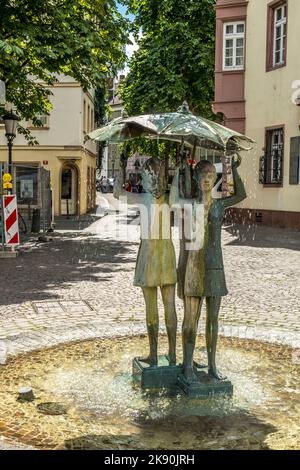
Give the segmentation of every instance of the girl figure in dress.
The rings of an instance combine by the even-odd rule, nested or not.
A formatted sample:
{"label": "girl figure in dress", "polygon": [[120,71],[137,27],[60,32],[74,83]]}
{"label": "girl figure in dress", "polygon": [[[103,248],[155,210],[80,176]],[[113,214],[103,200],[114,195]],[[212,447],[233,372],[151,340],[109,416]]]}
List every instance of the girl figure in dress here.
{"label": "girl figure in dress", "polygon": [[177,318],[175,306],[175,286],[177,281],[175,252],[171,236],[170,212],[169,207],[169,197],[166,192],[167,186],[164,161],[156,157],[152,157],[145,162],[142,169],[142,185],[145,193],[128,193],[122,189],[123,185],[124,165],[126,166],[126,161],[121,161],[122,168],[114,190],[114,197],[127,196],[127,204],[139,205],[141,217],[141,240],[137,258],[134,279],[134,285],[142,288],[146,309],[146,320],[150,350],[148,356],[139,360],[157,367],[158,359],[157,349],[158,343],[159,321],[157,299],[158,288],[160,288],[164,307],[165,319],[169,345],[168,357],[170,365],[176,365],[176,344]]}
{"label": "girl figure in dress", "polygon": [[[181,241],[178,271],[178,296],[184,300],[184,318],[182,330],[183,342],[183,372],[187,382],[193,382],[196,378],[194,371],[194,363],[193,359],[199,319],[204,298],[206,299],[206,342],[208,362],[208,375],[220,380],[224,379],[216,368],[216,351],[218,335],[218,319],[222,297],[228,294],[226,285],[221,244],[221,229],[225,209],[240,202],[246,198],[245,188],[239,175],[237,169],[242,159],[238,156],[236,161],[232,161],[232,170],[235,189],[235,195],[220,199],[213,199],[212,192],[217,177],[214,165],[205,160],[200,162],[195,166],[193,177],[197,184],[199,195],[196,199],[204,205],[204,240],[202,248],[195,250],[187,250],[185,240]],[[189,199],[184,200],[187,204]]]}

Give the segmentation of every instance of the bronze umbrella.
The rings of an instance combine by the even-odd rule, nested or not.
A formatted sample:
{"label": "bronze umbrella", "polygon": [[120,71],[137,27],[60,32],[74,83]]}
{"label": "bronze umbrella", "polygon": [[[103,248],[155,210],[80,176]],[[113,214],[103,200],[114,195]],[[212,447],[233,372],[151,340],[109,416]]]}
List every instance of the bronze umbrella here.
{"label": "bronze umbrella", "polygon": [[243,150],[250,150],[253,140],[241,134],[212,121],[193,115],[189,109],[187,103],[184,103],[176,112],[172,113],[151,114],[128,117],[121,117],[114,120],[109,124],[94,131],[87,135],[89,138],[97,141],[105,141],[114,143],[123,142],[136,138],[141,137],[153,139],[173,141],[186,144],[186,146],[203,148],[222,151],[227,155],[232,155],[238,151]]}

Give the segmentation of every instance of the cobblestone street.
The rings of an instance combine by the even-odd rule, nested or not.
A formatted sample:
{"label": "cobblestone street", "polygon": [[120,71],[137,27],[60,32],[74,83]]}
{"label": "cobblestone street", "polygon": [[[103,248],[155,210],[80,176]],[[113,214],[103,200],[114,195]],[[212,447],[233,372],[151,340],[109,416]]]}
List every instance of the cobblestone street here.
{"label": "cobblestone street", "polygon": [[[137,335],[146,332],[145,323],[144,303],[140,289],[132,286],[134,268],[139,242],[139,215],[133,208],[128,214],[117,210],[117,202],[110,196],[98,196],[99,207],[96,213],[79,219],[57,219],[52,241],[30,240],[22,246],[17,259],[1,260],[0,335],[0,364],[5,364],[9,356],[72,341],[96,338],[105,338]],[[265,228],[223,227],[223,251],[229,295],[223,299],[220,322],[220,334],[224,336],[262,340],[289,345],[296,348],[294,360],[299,362],[300,332],[299,314],[300,310],[299,284],[300,274],[300,233]],[[19,444],[2,439],[0,443],[0,449],[18,448]],[[177,300],[177,308],[180,325],[183,314],[181,301]],[[200,323],[200,332],[204,331],[204,310]],[[161,331],[166,332],[161,311]],[[174,231],[175,245],[178,253],[178,241]],[[20,448],[30,448],[20,443]]]}
{"label": "cobblestone street", "polygon": [[[97,336],[109,335],[113,332],[123,334],[145,331],[144,306],[140,289],[132,286],[133,274],[139,239],[139,230],[137,214],[134,210],[128,215],[115,212],[116,201],[108,195],[109,203],[101,195],[98,213],[77,221],[71,220],[59,221],[52,241],[45,243],[35,243],[30,250],[23,250],[15,260],[1,261],[5,268],[1,270],[0,339],[0,355],[4,363],[6,355],[66,341]],[[298,347],[300,343],[300,324],[299,320],[300,304],[299,290],[300,268],[300,238],[298,233],[260,227],[249,229],[241,227],[235,231],[230,227],[223,227],[223,251],[229,294],[223,301],[221,312],[221,334],[276,341]],[[115,223],[118,218],[122,228],[127,228],[129,240],[115,235]],[[178,316],[182,319],[182,304],[178,301]],[[199,327],[203,330],[203,316]]]}

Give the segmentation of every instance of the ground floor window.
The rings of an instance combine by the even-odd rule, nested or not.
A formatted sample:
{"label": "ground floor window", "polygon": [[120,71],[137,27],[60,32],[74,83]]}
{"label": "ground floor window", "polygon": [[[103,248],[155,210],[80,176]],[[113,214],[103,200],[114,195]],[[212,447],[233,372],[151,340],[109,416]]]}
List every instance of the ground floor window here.
{"label": "ground floor window", "polygon": [[15,173],[16,191],[17,196],[19,204],[30,205],[38,205],[38,166],[15,165],[14,169]]}
{"label": "ground floor window", "polygon": [[284,146],[284,127],[279,128],[266,130],[266,139],[265,152],[260,161],[260,183],[267,185],[277,185],[281,186],[283,181],[283,168]]}
{"label": "ground floor window", "polygon": [[289,184],[292,185],[298,185],[299,183],[300,158],[300,136],[295,136],[297,137],[291,137],[290,142],[290,158],[289,179]]}

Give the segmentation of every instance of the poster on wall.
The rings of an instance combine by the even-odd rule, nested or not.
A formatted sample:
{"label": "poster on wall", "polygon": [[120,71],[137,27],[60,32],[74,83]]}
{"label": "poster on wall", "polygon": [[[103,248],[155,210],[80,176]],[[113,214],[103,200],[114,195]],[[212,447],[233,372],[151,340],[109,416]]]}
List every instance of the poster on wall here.
{"label": "poster on wall", "polygon": [[21,198],[26,199],[32,199],[34,195],[33,184],[33,180],[29,179],[25,180],[22,179],[20,182],[20,192]]}

